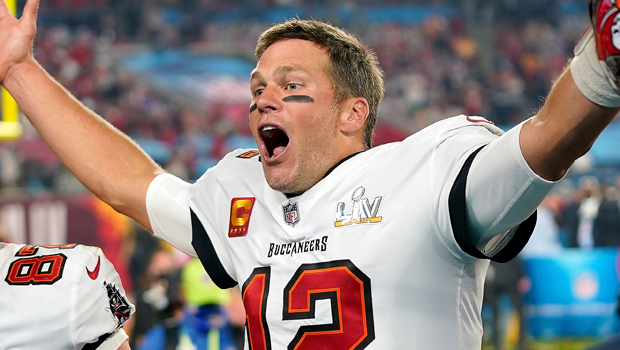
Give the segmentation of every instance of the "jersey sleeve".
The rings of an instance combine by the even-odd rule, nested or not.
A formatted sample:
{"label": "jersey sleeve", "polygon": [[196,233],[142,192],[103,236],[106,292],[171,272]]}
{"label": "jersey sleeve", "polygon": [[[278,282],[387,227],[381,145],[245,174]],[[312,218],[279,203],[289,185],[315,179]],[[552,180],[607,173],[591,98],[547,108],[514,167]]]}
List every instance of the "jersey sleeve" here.
{"label": "jersey sleeve", "polygon": [[[518,129],[503,136],[503,131],[485,119],[460,116],[446,122],[443,128],[437,132],[432,157],[432,186],[436,202],[434,219],[443,242],[454,255],[464,259],[477,258],[511,258],[519,252],[528,240],[536,220],[532,215],[538,203],[553,186],[533,174],[522,157],[518,144]],[[523,225],[515,239],[515,235],[521,223],[527,221],[527,225]],[[544,192],[540,200],[535,194],[536,190]]]}
{"label": "jersey sleeve", "polygon": [[196,253],[192,245],[192,230],[190,217],[189,194],[191,184],[184,181],[179,178],[167,173],[159,175],[153,179],[147,191],[146,204],[149,220],[155,236],[169,243],[190,256],[196,257]]}
{"label": "jersey sleeve", "polygon": [[[471,163],[471,168],[467,176],[466,192],[467,204],[467,238],[484,256],[500,262],[511,259],[519,253],[531,235],[536,221],[535,212],[538,206],[557,182],[545,180],[535,173],[530,167],[522,154],[519,142],[519,136],[522,123],[480,150]],[[494,202],[498,205],[487,205]]]}
{"label": "jersey sleeve", "polygon": [[[212,280],[221,288],[229,288],[237,285],[234,266],[225,237],[227,233],[225,228],[229,219],[230,198],[235,197],[235,193],[248,188],[247,183],[250,182],[248,174],[262,174],[260,163],[255,161],[259,153],[251,150],[236,150],[224,157],[216,166],[211,168],[193,184],[189,184],[169,174],[159,175],[152,181],[147,192],[146,204],[150,222],[155,236],[166,241],[191,256],[199,258]],[[260,184],[260,177],[255,176],[250,178]],[[243,167],[252,164],[247,170]]]}
{"label": "jersey sleeve", "polygon": [[122,327],[135,311],[135,307],[128,300],[120,278],[113,265],[105,256],[100,248],[87,246],[77,246],[85,251],[81,257],[71,290],[71,308],[72,336],[75,349],[117,349],[128,337]]}
{"label": "jersey sleeve", "polygon": [[252,160],[244,160],[236,159],[238,154],[245,154],[238,150],[227,155],[214,167],[208,170],[190,189],[190,210],[192,230],[192,243],[197,255],[214,283],[222,289],[234,287],[238,283],[229,246],[226,242],[227,232],[224,228],[230,218],[228,211],[230,207],[230,198],[235,197],[234,192],[245,193],[242,189],[248,188],[243,180],[247,171],[241,166]]}

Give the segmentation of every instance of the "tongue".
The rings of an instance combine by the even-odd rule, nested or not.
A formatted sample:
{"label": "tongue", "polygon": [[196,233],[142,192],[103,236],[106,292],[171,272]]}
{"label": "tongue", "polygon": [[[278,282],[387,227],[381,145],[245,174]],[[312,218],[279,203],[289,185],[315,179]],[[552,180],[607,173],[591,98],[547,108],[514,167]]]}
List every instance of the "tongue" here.
{"label": "tongue", "polygon": [[284,146],[278,146],[274,148],[272,156],[272,159],[276,158],[286,150],[286,147]]}

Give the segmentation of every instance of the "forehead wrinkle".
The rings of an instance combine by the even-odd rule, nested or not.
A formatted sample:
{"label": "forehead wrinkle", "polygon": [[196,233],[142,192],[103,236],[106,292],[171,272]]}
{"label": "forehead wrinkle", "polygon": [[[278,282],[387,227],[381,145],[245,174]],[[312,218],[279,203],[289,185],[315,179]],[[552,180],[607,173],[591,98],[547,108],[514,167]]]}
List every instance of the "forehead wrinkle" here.
{"label": "forehead wrinkle", "polygon": [[274,75],[278,76],[282,76],[295,71],[300,71],[306,73],[307,73],[307,71],[302,65],[296,64],[286,64],[288,65],[283,65],[278,67],[274,72]]}

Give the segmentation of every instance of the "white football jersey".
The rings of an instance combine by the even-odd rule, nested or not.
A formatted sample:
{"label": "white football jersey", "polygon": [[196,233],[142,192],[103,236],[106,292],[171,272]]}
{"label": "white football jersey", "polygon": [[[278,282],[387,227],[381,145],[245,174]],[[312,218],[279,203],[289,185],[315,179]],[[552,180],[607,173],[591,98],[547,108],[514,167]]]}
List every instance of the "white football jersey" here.
{"label": "white football jersey", "polygon": [[[467,171],[479,149],[499,136],[502,131],[483,119],[459,116],[436,123],[400,142],[379,146],[345,159],[319,182],[303,194],[291,198],[267,186],[257,151],[240,150],[231,153],[189,188],[189,206],[191,210],[192,238],[173,230],[183,220],[163,210],[149,210],[154,232],[179,247],[192,247],[213,280],[221,287],[240,286],[247,315],[246,349],[258,350],[277,349],[424,349],[480,349],[482,338],[481,314],[483,283],[488,261],[466,237],[464,225],[465,182]],[[505,239],[493,254],[503,260],[516,256],[527,240],[533,226],[529,218],[518,239]],[[155,194],[146,204],[154,208]]]}
{"label": "white football jersey", "polygon": [[117,349],[128,338],[122,327],[134,311],[134,306],[128,301],[119,276],[100,248],[74,244],[59,246],[47,246],[0,243],[0,349],[37,349]]}

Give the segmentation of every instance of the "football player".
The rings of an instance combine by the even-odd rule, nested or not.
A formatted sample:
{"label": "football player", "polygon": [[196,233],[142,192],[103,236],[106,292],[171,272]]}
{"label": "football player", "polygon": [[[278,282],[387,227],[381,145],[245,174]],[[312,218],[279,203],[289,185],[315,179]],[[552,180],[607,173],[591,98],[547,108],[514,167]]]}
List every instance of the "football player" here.
{"label": "football player", "polygon": [[373,53],[347,32],[322,22],[295,19],[270,27],[259,37],[256,51],[257,65],[250,78],[252,100],[248,120],[259,150],[235,150],[192,185],[166,173],[129,139],[80,103],[46,73],[32,56],[38,0],[28,0],[21,20],[16,20],[4,9],[0,13],[0,81],[15,98],[25,114],[66,166],[92,191],[117,210],[134,218],[156,235],[202,261],[212,280],[221,287],[240,286],[246,311],[246,349],[480,349],[482,338],[481,308],[484,279],[490,260],[502,262],[512,259],[526,243],[534,227],[536,207],[577,158],[583,155],[619,111],[620,97],[617,87],[616,53],[607,19],[618,14],[617,5],[609,0],[591,1],[593,27],[582,40],[570,65],[558,79],[538,114],[505,133],[484,118],[460,115],[440,121],[398,143],[371,148],[371,139],[383,90],[383,75]]}
{"label": "football player", "polygon": [[127,299],[119,275],[100,248],[75,244],[56,246],[15,244],[0,242],[0,319],[0,349],[93,349],[129,350],[128,337],[122,327],[134,311],[134,307]]}

